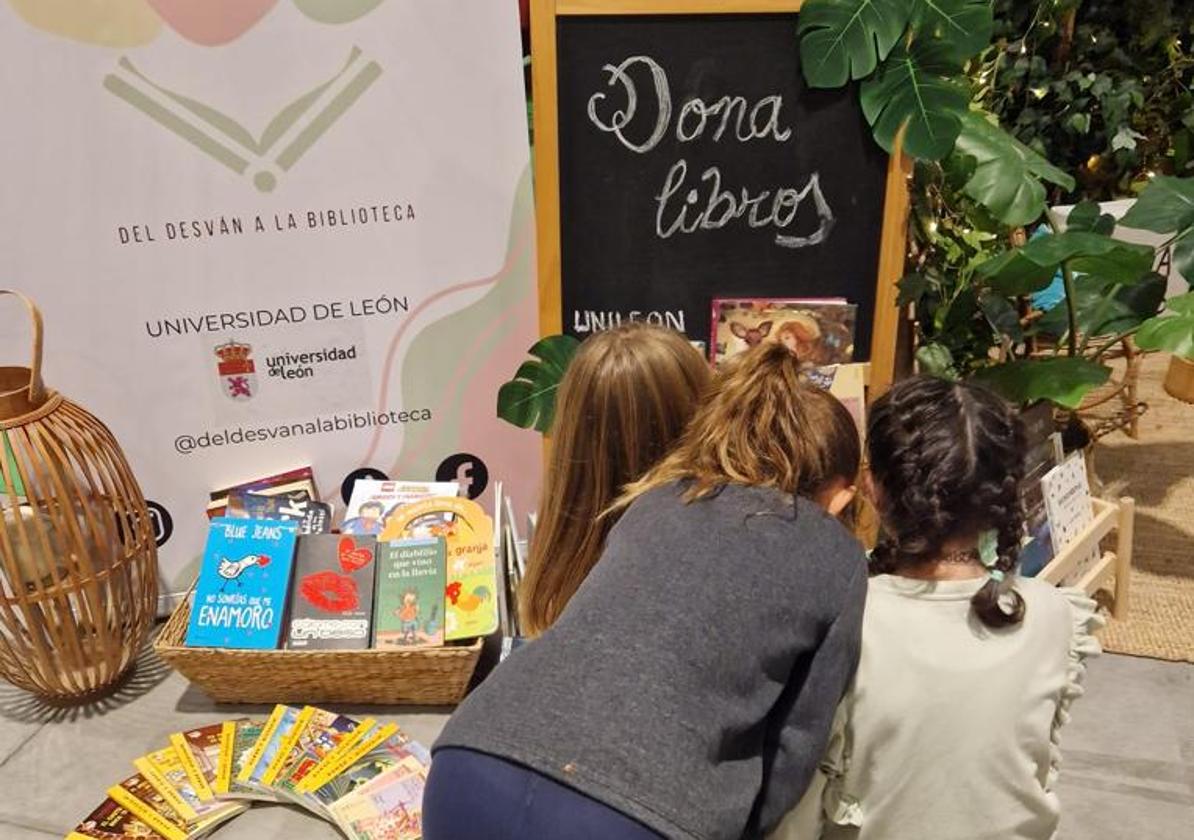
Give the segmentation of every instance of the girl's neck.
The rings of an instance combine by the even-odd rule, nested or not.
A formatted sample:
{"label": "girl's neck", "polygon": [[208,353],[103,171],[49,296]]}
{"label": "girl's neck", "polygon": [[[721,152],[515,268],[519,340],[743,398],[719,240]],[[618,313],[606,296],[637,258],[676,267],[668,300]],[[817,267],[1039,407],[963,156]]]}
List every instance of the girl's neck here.
{"label": "girl's neck", "polygon": [[898,576],[919,580],[935,580],[939,581],[976,579],[986,575],[987,571],[978,559],[976,538],[965,538],[947,541],[934,557],[914,566],[902,567],[898,572]]}

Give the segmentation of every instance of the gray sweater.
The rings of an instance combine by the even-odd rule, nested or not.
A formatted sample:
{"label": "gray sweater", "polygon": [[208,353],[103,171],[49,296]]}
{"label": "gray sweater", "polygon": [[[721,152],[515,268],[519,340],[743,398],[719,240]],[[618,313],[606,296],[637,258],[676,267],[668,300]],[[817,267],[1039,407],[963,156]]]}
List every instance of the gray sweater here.
{"label": "gray sweater", "polygon": [[603,556],[558,621],[544,636],[513,653],[456,711],[434,748],[465,747],[520,763],[635,818],[669,838],[724,840],[757,836],[774,827],[805,790],[825,747],[835,708],[856,668],[867,577],[864,556],[853,536],[814,504],[765,489],[729,486],[709,498],[685,505],[675,485],[654,490],[634,502],[611,532]]}

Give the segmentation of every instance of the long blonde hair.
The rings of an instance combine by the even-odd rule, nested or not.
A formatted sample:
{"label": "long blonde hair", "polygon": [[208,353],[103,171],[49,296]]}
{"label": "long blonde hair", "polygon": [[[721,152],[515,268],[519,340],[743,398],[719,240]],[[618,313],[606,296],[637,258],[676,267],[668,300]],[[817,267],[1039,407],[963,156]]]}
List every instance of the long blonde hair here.
{"label": "long blonde hair", "polygon": [[781,344],[767,342],[727,362],[716,376],[710,397],[703,402],[677,446],[639,480],[629,485],[612,510],[619,511],[648,491],[673,482],[687,482],[685,498],[690,501],[707,496],[726,484],[772,487],[791,495],[813,496],[836,480],[855,483],[862,459],[859,432],[846,408],[826,391],[806,382],[800,371],[800,360]]}
{"label": "long blonde hair", "polygon": [[519,616],[525,634],[535,637],[552,625],[595,564],[617,516],[602,516],[628,483],[640,478],[678,439],[710,382],[709,364],[683,336],[671,330],[635,322],[589,337],[571,362],[559,389],[547,472],[526,575],[519,592]]}

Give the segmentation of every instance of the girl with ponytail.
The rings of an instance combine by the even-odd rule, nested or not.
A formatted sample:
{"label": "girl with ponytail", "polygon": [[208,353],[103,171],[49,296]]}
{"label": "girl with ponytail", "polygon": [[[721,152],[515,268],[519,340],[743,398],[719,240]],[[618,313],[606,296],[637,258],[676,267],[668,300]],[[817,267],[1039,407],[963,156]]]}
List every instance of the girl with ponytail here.
{"label": "girl with ponytail", "polygon": [[1080,690],[1085,658],[1099,651],[1092,632],[1100,623],[1094,603],[1078,590],[1064,590],[1015,574],[1022,528],[1018,487],[1023,474],[1024,432],[1019,416],[995,394],[975,385],[918,377],[899,383],[873,405],[868,431],[869,491],[881,515],[884,533],[872,556],[860,662],[853,687],[840,706],[828,754],[809,792],[777,834],[785,840],[821,837],[836,840],[956,840],[962,838],[1049,840],[1057,835],[1060,811],[1054,788],[1059,762],[1058,731]]}

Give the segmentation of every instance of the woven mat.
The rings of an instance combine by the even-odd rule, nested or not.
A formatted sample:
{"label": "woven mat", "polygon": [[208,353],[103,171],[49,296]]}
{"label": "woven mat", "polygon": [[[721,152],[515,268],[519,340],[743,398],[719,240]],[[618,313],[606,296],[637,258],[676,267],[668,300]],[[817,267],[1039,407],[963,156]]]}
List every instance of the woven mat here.
{"label": "woven mat", "polygon": [[1101,638],[1106,651],[1168,660],[1194,662],[1194,406],[1169,398],[1161,385],[1168,363],[1168,355],[1154,355],[1144,359],[1137,397],[1148,404],[1148,411],[1140,420],[1139,439],[1134,441],[1121,432],[1106,436],[1097,446],[1094,461],[1096,475],[1105,485],[1102,496],[1132,495],[1137,503],[1130,609],[1126,620],[1109,619]]}

